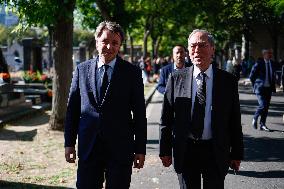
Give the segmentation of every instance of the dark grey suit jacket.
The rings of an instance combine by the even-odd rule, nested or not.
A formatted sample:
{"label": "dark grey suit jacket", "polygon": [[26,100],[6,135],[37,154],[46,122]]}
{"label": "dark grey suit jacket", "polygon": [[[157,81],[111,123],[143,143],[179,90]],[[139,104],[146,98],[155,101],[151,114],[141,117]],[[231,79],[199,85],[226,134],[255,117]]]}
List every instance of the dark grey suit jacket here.
{"label": "dark grey suit jacket", "polygon": [[[243,137],[241,123],[241,118],[237,82],[234,76],[224,71],[214,68],[213,69],[213,77],[212,112],[211,110],[212,116],[211,124],[214,150],[220,173],[225,176],[227,173],[229,165],[230,159],[239,160],[243,159]],[[169,79],[164,97],[161,119],[160,132],[160,156],[173,156],[174,160],[174,167],[177,173],[181,173],[184,160],[184,155],[189,134],[189,129],[191,125],[191,107],[192,102],[191,93],[193,66],[191,66],[173,73]]]}

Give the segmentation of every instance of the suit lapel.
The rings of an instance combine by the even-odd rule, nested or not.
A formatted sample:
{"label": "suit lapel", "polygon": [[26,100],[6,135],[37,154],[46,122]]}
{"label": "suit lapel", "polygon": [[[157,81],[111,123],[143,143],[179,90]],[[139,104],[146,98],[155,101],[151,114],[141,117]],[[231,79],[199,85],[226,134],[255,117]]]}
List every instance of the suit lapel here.
{"label": "suit lapel", "polygon": [[97,94],[98,96],[97,92],[97,88],[96,75],[96,71],[97,67],[98,57],[95,59],[93,59],[91,65],[88,78],[90,83],[90,87],[91,87],[94,99],[94,104],[95,102],[94,106],[96,106],[98,103],[98,99],[99,101]]}
{"label": "suit lapel", "polygon": [[219,91],[222,91],[222,89],[220,85],[222,82],[217,69],[215,68],[213,68],[213,78],[212,95],[212,102],[211,113],[212,123],[211,121],[212,132],[213,132],[216,114],[216,105],[218,104],[222,104],[219,101],[220,97],[222,99],[221,95],[223,94],[219,92],[217,95],[218,90]]}
{"label": "suit lapel", "polygon": [[184,82],[185,82],[184,87],[184,95],[191,99],[192,95],[192,84],[193,70],[193,66],[191,67],[189,67],[187,71],[187,69],[182,69],[186,71],[185,75],[186,75]]}

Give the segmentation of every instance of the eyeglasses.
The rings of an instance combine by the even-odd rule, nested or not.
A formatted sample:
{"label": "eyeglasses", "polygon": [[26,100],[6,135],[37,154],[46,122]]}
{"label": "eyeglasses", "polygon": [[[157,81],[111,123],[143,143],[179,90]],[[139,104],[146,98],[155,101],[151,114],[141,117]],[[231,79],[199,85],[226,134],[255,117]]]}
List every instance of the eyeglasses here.
{"label": "eyeglasses", "polygon": [[204,43],[196,43],[190,44],[190,48],[195,49],[198,45],[198,49],[199,48],[203,49],[209,46],[207,42],[202,42]]}

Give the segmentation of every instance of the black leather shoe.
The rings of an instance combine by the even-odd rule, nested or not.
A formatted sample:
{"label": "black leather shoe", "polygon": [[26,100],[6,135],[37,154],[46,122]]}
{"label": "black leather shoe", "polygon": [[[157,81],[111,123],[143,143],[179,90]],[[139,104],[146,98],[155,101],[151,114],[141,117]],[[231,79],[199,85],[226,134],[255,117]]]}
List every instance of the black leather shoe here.
{"label": "black leather shoe", "polygon": [[261,131],[265,131],[270,132],[270,131],[269,127],[268,129],[266,125],[261,125],[260,128]]}
{"label": "black leather shoe", "polygon": [[255,129],[257,129],[257,121],[258,120],[254,119],[252,121],[252,127]]}

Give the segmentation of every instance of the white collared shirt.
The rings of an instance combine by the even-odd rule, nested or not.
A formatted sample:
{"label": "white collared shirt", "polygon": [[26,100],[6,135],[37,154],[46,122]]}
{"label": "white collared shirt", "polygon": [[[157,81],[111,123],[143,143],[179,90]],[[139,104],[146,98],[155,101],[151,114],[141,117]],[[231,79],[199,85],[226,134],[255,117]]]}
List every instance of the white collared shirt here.
{"label": "white collared shirt", "polygon": [[[272,71],[271,64],[270,60],[264,60],[265,62],[265,73],[266,71],[264,86],[266,87],[270,87],[269,78],[268,79],[269,75],[267,74],[270,74],[271,81],[272,79]],[[268,73],[268,65],[270,69],[270,73]]]}
{"label": "white collared shirt", "polygon": [[[104,63],[99,59],[97,66],[97,68],[96,77],[98,94],[100,94],[100,89],[102,84],[104,71],[105,67],[103,67]],[[114,67],[116,62],[116,58],[115,57],[112,61],[107,64],[108,65],[110,66],[107,71],[108,79],[109,83],[110,82],[112,75]]]}
{"label": "white collared shirt", "polygon": [[173,63],[174,65],[174,70],[177,71],[175,70],[180,70],[184,68],[185,66],[185,65],[184,63],[182,68],[178,68],[175,63]]}
{"label": "white collared shirt", "polygon": [[[212,65],[211,63],[209,67],[205,72],[207,76],[206,79],[206,102],[205,113],[204,124],[204,128],[201,140],[207,140],[212,138],[211,121],[212,98],[213,80],[213,72]],[[201,72],[199,68],[194,65],[193,79],[192,84],[192,104],[191,115],[192,117],[194,105],[196,93],[197,91],[199,81],[200,82],[202,82],[198,75]]]}

